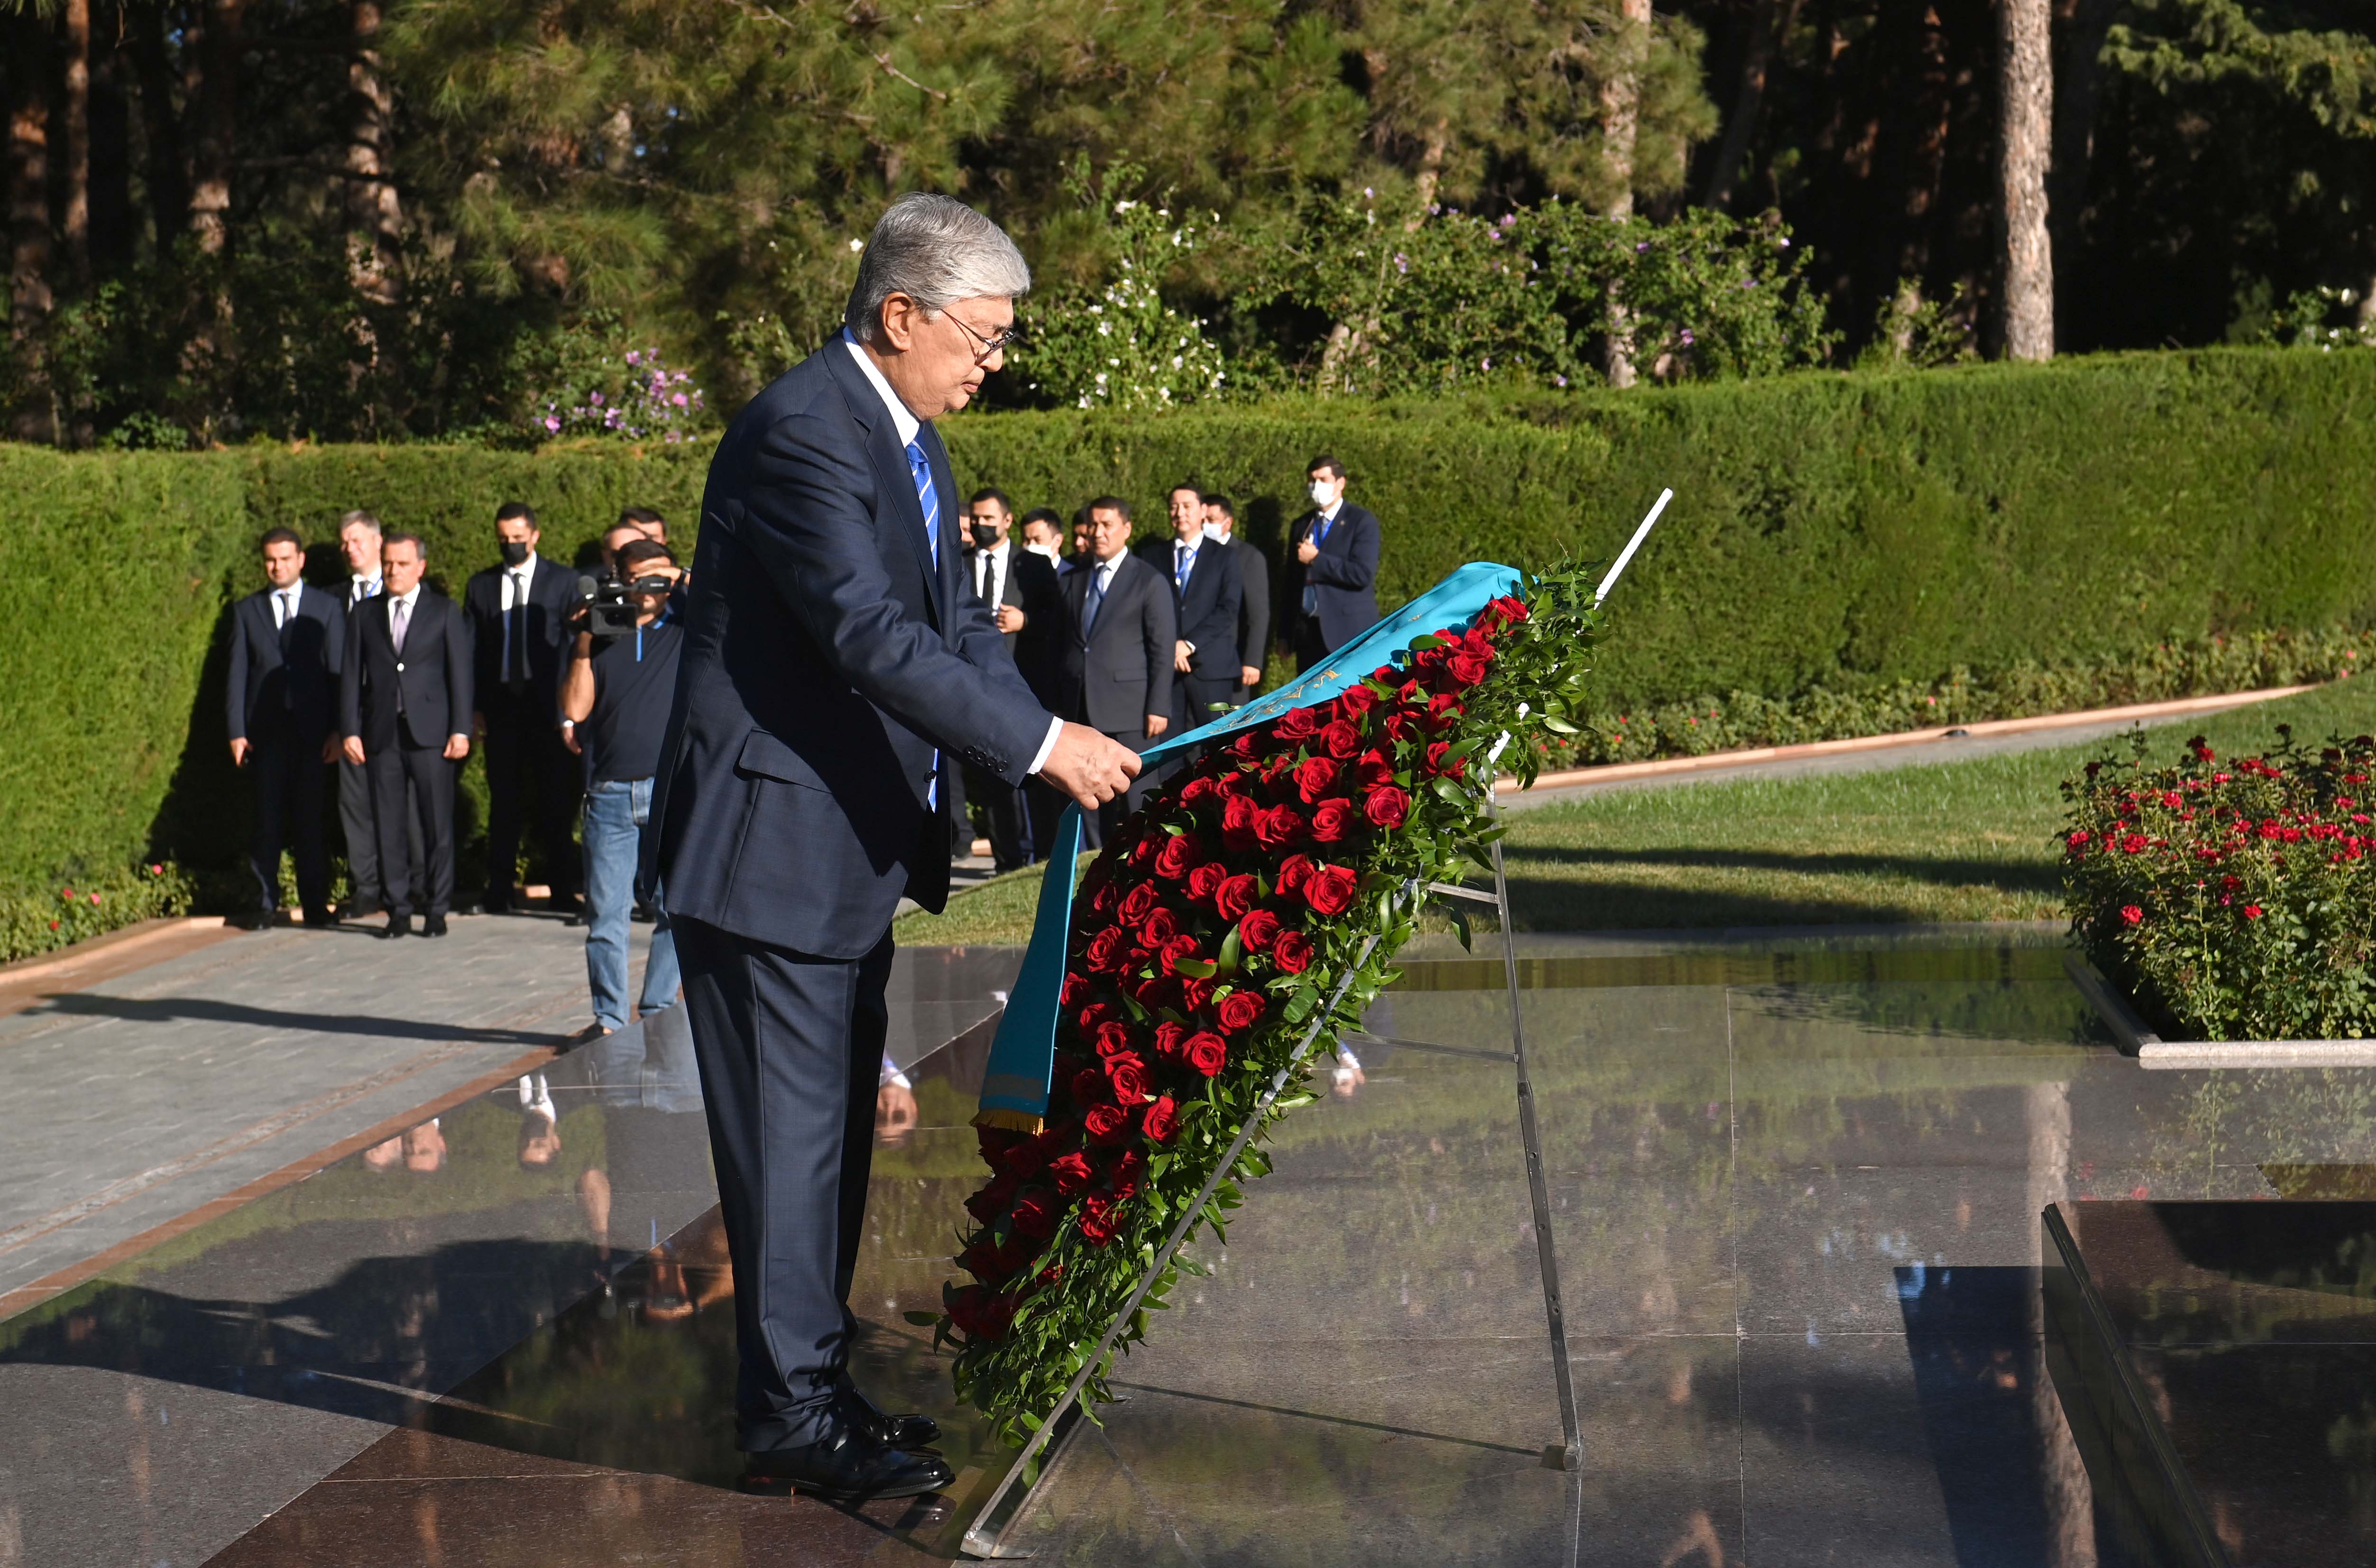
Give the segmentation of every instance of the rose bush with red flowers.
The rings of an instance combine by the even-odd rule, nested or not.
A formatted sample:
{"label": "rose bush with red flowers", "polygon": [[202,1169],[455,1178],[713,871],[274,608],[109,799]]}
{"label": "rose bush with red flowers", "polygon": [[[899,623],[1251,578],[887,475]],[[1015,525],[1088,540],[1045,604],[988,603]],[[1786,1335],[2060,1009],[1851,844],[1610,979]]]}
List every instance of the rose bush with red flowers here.
{"label": "rose bush with red flowers", "polygon": [[2176,766],[2149,766],[2142,736],[2131,759],[2099,759],[2061,788],[2071,809],[2061,844],[2073,933],[2093,964],[2127,992],[2164,1038],[2207,1040],[2367,1039],[2376,1031],[2376,739],[2335,739],[2316,753],[2295,744],[2287,726],[2278,726],[2279,745],[2260,755],[2223,762],[2198,735]]}
{"label": "rose bush with red flowers", "polygon": [[[1546,737],[1572,733],[1598,629],[1589,575],[1581,566],[1526,583],[1522,594],[1494,600],[1467,624],[1430,634],[1339,694],[1218,742],[1123,824],[1082,881],[1073,911],[1046,1126],[1035,1134],[986,1127],[978,1133],[988,1180],[966,1205],[975,1221],[956,1258],[971,1282],[949,1284],[935,1333],[957,1345],[957,1388],[1016,1442],[1051,1408],[1134,1289],[1146,1254],[1179,1219],[1341,980],[1347,987],[1309,1059],[1320,1063],[1392,977],[1390,958],[1417,921],[1408,883],[1454,879],[1496,831],[1484,807],[1496,757],[1527,778]],[[1258,1134],[1197,1218],[1218,1240],[1244,1181],[1269,1169]],[[1182,1268],[1202,1271],[1184,1253],[1150,1298],[1158,1305]],[[1292,1093],[1274,1103],[1273,1117],[1311,1099]],[[1090,1402],[1106,1398],[1102,1366],[1087,1389]],[[1144,1313],[1126,1327],[1123,1347],[1143,1336]]]}

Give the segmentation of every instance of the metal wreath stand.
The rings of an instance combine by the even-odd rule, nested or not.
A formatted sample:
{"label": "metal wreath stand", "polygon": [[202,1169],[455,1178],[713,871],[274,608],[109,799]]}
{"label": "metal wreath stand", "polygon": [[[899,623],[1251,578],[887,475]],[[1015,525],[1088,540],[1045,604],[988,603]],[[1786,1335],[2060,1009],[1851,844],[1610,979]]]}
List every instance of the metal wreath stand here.
{"label": "metal wreath stand", "polygon": [[[1502,847],[1498,834],[1489,846],[1493,891],[1450,883],[1406,881],[1400,894],[1406,900],[1431,897],[1491,904],[1500,921],[1512,1035],[1508,1051],[1380,1037],[1354,1029],[1329,1028],[1353,979],[1376,948],[1380,935],[1371,934],[1266,1088],[1192,1202],[1186,1206],[1129,1298],[1052,1409],[1040,1422],[983,1504],[962,1539],[961,1550],[982,1560],[1028,1555],[1004,1544],[1047,1468],[1024,1484],[1040,1454],[1071,1434],[1079,1419],[1079,1396],[1181,1248],[1191,1228],[1323,1035],[1357,1043],[1384,1044],[1428,1052],[1509,1062],[1513,1066],[1562,1436],[1540,1449],[1544,1467],[1571,1472],[1582,1468],[1582,1444],[1559,1279],[1552,1218],[1522,1020],[1518,971]],[[1597,590],[1596,602],[1605,598],[1673,494],[1665,490]],[[1488,783],[1488,819],[1501,820],[1497,794]]]}

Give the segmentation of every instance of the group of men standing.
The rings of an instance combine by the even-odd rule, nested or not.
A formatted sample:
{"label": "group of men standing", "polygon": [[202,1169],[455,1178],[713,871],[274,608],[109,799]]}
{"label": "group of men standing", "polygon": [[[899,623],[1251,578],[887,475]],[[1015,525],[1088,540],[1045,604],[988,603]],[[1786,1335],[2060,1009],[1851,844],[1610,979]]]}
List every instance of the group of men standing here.
{"label": "group of men standing", "polygon": [[[987,488],[970,497],[965,568],[968,583],[992,612],[1020,674],[1051,713],[1097,729],[1135,752],[1246,702],[1260,686],[1274,628],[1272,564],[1255,545],[1237,537],[1235,508],[1230,497],[1182,482],[1166,496],[1170,536],[1130,547],[1135,526],[1128,503],[1110,494],[1087,503],[1074,520],[1068,555],[1058,515],[1043,508],[1017,519],[1005,493]],[[1301,671],[1375,623],[1379,528],[1375,516],[1346,500],[1347,472],[1336,457],[1321,456],[1307,469],[1313,509],[1291,527],[1279,628]],[[1029,862],[1051,839],[1062,800],[1043,781],[1011,788],[976,773],[968,784],[984,808],[994,861],[1001,871]],[[1146,774],[1085,826],[1086,842],[1095,848],[1158,778]],[[956,831],[969,833],[959,809]]]}
{"label": "group of men standing", "polygon": [[[386,531],[367,511],[342,516],[338,536],[348,576],[342,589],[326,590],[303,583],[304,542],[292,529],[274,529],[260,542],[266,587],[233,606],[226,719],[232,761],[253,778],[256,810],[250,851],[260,920],[278,913],[281,851],[290,849],[307,928],[386,913],[388,934],[446,935],[456,888],[454,804],[457,774],[474,743],[484,744],[489,794],[487,863],[479,910],[497,913],[518,907],[516,868],[523,835],[532,827],[552,887],[552,909],[577,915],[581,861],[574,831],[587,769],[560,705],[582,597],[575,569],[539,555],[540,530],[530,506],[511,501],[497,508],[493,530],[501,562],[471,576],[458,602],[427,583],[429,548],[417,533]],[[350,897],[332,909],[322,798],[334,765],[350,876]],[[632,540],[653,540],[665,556],[665,527],[656,514],[636,509],[603,539],[607,560]]]}

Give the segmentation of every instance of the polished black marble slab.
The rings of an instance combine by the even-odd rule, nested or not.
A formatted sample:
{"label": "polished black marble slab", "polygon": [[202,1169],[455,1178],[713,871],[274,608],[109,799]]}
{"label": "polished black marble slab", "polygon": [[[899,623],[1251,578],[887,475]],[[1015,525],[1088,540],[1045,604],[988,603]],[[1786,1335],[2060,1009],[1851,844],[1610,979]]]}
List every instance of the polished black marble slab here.
{"label": "polished black marble slab", "polygon": [[2049,1349],[2058,1388],[2101,1501],[2141,1561],[2223,1568],[2311,1568],[2376,1562],[2376,1201],[2121,1201],[2056,1204],[2044,1214]]}

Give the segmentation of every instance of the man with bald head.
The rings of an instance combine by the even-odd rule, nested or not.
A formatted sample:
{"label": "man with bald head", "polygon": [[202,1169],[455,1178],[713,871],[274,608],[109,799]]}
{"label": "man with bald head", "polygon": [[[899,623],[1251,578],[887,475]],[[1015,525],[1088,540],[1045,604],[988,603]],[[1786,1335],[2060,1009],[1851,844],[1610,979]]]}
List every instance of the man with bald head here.
{"label": "man with bald head", "polygon": [[997,226],[955,199],[918,193],[893,202],[864,248],[841,333],[752,399],[719,444],[705,493],[674,707],[651,808],[653,855],[646,876],[676,936],[735,1282],[738,1434],[751,1470],[838,1500],[912,1495],[949,1485],[931,1420],[878,1411],[849,1379],[855,1320],[847,1304],[862,1228],[896,909],[903,895],[935,911],[947,900],[952,770],[966,763],[1012,787],[1037,774],[1091,811],[1126,788],[1138,759],[1098,731],[1051,716],[1022,681],[962,569],[961,505],[934,419],[965,407],[1003,357],[1028,267]]}

